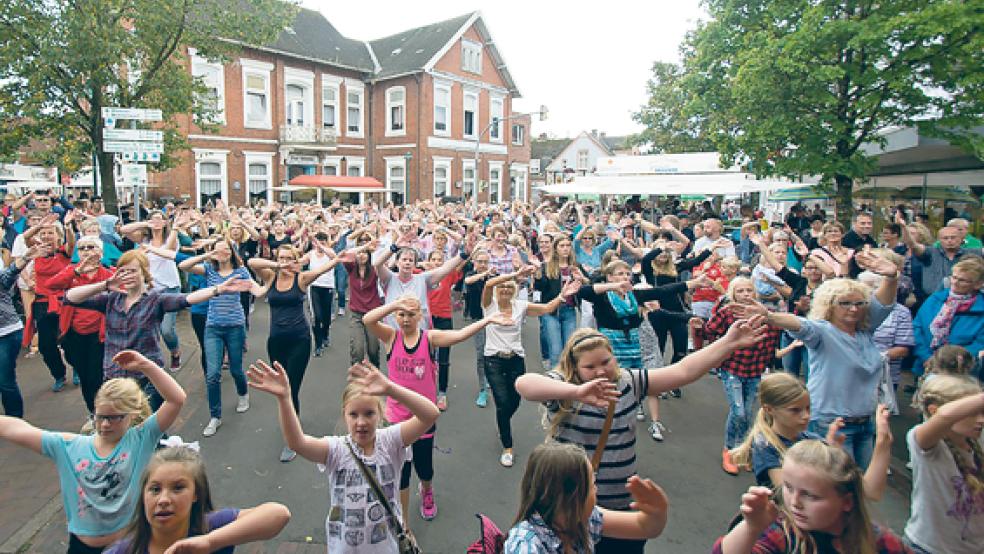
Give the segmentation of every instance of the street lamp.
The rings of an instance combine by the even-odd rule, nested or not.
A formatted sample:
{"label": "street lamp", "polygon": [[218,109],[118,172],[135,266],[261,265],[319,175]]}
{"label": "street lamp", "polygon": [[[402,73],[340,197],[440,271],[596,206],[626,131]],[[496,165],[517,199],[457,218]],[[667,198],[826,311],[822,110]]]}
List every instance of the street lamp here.
{"label": "street lamp", "polygon": [[490,122],[475,138],[476,143],[474,156],[473,191],[473,206],[477,208],[478,204],[479,180],[479,155],[481,138],[486,133],[494,126],[502,122],[535,114],[539,116],[539,121],[546,121],[548,114],[548,109],[546,105],[540,105],[539,110],[531,112],[525,113],[512,114],[504,118],[493,117]]}
{"label": "street lamp", "polygon": [[401,203],[405,205],[407,202],[408,193],[409,189],[410,169],[410,163],[413,157],[412,152],[408,150],[404,155],[405,162],[404,171],[404,186],[402,195],[401,199]]}

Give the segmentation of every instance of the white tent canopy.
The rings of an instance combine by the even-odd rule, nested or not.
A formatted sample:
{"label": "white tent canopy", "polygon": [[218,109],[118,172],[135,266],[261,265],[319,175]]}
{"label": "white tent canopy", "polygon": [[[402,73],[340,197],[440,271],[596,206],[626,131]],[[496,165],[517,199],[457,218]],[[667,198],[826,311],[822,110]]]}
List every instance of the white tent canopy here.
{"label": "white tent canopy", "polygon": [[581,194],[620,195],[681,195],[685,194],[718,195],[737,194],[812,186],[816,182],[815,178],[804,182],[794,182],[783,179],[759,179],[737,167],[725,168],[718,167],[719,155],[713,152],[674,154],[647,156],[618,156],[599,159],[596,174],[575,177],[571,182],[544,186],[539,189],[545,194],[565,196]]}

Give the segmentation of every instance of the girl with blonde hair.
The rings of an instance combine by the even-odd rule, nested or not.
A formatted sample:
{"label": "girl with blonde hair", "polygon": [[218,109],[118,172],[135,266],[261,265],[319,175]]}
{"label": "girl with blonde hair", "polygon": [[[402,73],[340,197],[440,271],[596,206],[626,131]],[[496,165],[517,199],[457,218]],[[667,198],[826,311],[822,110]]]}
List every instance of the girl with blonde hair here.
{"label": "girl with blonde hair", "polygon": [[[716,366],[736,349],[750,346],[763,338],[763,318],[758,317],[735,324],[724,337],[673,365],[650,371],[620,368],[609,340],[602,334],[592,329],[583,328],[576,331],[566,345],[557,369],[544,375],[528,373],[517,379],[515,389],[527,400],[545,403],[544,423],[548,439],[577,444],[593,452],[599,448],[598,441],[609,411],[612,415],[611,429],[597,468],[599,505],[608,509],[625,510],[631,506],[631,496],[624,487],[625,480],[636,473],[635,428],[638,405],[645,398],[695,381]],[[644,540],[606,539],[594,551],[598,553],[642,553],[646,544]]]}
{"label": "girl with blonde hair", "polygon": [[101,386],[95,398],[95,435],[89,435],[44,431],[20,419],[0,415],[0,437],[52,459],[58,471],[69,534],[69,553],[99,552],[122,536],[138,504],[139,477],[164,433],[175,422],[186,398],[185,392],[175,380],[157,364],[135,351],[129,350],[117,354],[113,360],[126,370],[145,375],[164,398],[164,403],[153,414],[147,399],[136,381],[126,378],[111,379]]}
{"label": "girl with blonde hair", "polygon": [[951,375],[938,375],[924,381],[918,391],[924,422],[912,428],[906,437],[912,464],[913,482],[910,517],[905,527],[905,539],[917,554],[936,552],[952,554],[967,554],[984,552],[984,447],[981,436],[984,425],[984,395],[978,382],[968,377]]}
{"label": "girl with blonde hair", "polygon": [[759,553],[818,554],[832,552],[859,554],[906,554],[910,552],[890,530],[873,522],[866,505],[864,480],[861,470],[844,449],[816,440],[802,440],[786,451],[782,466],[782,482],[772,501],[773,491],[767,487],[753,486],[742,496],[740,509],[741,521],[727,534],[716,541],[711,551],[715,554],[746,554]]}

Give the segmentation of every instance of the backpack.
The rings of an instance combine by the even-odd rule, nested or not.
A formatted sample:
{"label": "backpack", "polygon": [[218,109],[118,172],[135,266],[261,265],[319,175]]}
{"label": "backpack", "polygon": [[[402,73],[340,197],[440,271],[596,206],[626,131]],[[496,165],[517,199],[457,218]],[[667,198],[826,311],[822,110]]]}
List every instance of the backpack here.
{"label": "backpack", "polygon": [[479,512],[476,516],[480,522],[480,537],[468,547],[465,554],[502,554],[504,551],[504,547],[506,536],[491,519]]}

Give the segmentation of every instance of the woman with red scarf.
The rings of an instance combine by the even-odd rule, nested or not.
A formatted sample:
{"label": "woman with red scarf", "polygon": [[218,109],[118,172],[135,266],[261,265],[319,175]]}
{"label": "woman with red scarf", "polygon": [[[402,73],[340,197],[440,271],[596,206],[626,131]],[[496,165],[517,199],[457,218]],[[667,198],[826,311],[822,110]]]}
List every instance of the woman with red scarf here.
{"label": "woman with red scarf", "polygon": [[[102,312],[78,307],[66,303],[61,306],[59,314],[59,335],[66,359],[79,379],[81,391],[89,414],[89,421],[86,428],[92,423],[95,411],[94,400],[97,392],[103,381],[103,362],[105,334],[105,317]],[[99,237],[85,236],[78,240],[79,262],[65,267],[57,274],[48,280],[48,285],[52,290],[64,291],[73,287],[107,281],[115,272],[104,267],[99,263],[103,255],[103,242]]]}
{"label": "woman with red scarf", "polygon": [[[64,291],[50,288],[49,281],[69,264],[75,244],[75,236],[71,233],[66,234],[57,214],[48,214],[37,227],[29,228],[24,234],[25,243],[31,245],[36,238],[43,254],[34,260],[35,288],[35,298],[31,308],[26,327],[23,346],[30,344],[34,329],[38,335],[38,345],[44,361],[55,381],[51,388],[55,392],[60,392],[65,387],[66,368],[58,345],[59,325],[59,315]],[[79,384],[79,374],[73,378],[73,384]],[[72,220],[71,211],[66,217],[66,223]]]}

